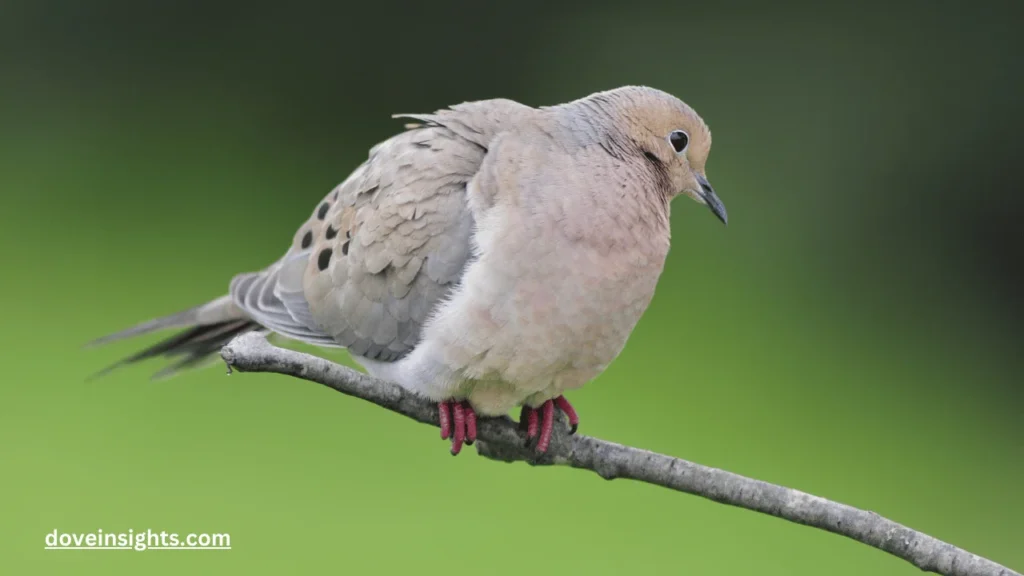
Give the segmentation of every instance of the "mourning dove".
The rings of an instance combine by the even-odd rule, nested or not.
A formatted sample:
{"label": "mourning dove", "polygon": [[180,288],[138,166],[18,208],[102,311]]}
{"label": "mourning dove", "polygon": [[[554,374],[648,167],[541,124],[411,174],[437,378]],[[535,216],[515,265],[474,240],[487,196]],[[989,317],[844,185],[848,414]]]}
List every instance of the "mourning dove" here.
{"label": "mourning dove", "polygon": [[539,453],[549,448],[555,408],[565,412],[574,431],[579,419],[562,394],[595,378],[617,356],[653,296],[670,246],[669,203],[682,193],[707,206],[725,223],[726,211],[704,175],[712,135],[694,110],[670,94],[648,87],[623,87],[557,106],[534,108],[504,99],[464,103],[430,114],[395,115],[415,121],[405,131],[371,148],[368,159],[319,203],[298,229],[286,254],[264,270],[235,276],[226,295],[181,313],[154,320],[98,340],[105,342],[176,326],[188,330],[124,360],[121,364],[161,355],[181,358],[163,374],[200,362],[237,334],[264,329],[313,345],[344,348],[369,372],[438,403],[443,438],[452,437],[452,454],[476,438],[476,415],[501,415],[516,407]]}

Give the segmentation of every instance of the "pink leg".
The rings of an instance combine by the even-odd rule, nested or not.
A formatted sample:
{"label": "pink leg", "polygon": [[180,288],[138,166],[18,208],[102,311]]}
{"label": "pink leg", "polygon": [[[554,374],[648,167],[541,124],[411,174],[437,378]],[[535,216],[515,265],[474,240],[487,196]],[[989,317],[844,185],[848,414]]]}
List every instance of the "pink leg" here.
{"label": "pink leg", "polygon": [[573,407],[564,396],[559,396],[554,399],[555,406],[566,415],[570,425],[570,435],[575,434],[578,429],[579,421],[578,415]]}
{"label": "pink leg", "polygon": [[454,425],[454,432],[451,451],[452,455],[456,455],[460,452],[464,442],[465,436],[465,417],[463,405],[459,402],[452,402],[452,406]]}
{"label": "pink leg", "polygon": [[526,430],[527,440],[527,446],[535,438],[537,438],[537,451],[542,453],[547,451],[550,445],[551,436],[553,431],[554,409],[556,408],[565,414],[570,424],[570,434],[574,434],[578,430],[579,418],[575,410],[563,395],[542,404],[537,410],[526,405],[522,406],[519,421],[521,429]]}
{"label": "pink leg", "polygon": [[459,454],[464,444],[470,446],[477,438],[477,419],[475,411],[467,401],[448,400],[438,403],[438,410],[442,439],[452,438],[451,454],[455,455]]}
{"label": "pink leg", "polygon": [[440,425],[442,439],[449,439],[451,432],[451,428],[449,408],[449,402],[439,402],[438,406]]}
{"label": "pink leg", "polygon": [[552,401],[548,400],[542,405],[541,410],[543,415],[539,439],[536,448],[538,452],[542,453],[546,452],[550,444],[553,427],[554,405]]}

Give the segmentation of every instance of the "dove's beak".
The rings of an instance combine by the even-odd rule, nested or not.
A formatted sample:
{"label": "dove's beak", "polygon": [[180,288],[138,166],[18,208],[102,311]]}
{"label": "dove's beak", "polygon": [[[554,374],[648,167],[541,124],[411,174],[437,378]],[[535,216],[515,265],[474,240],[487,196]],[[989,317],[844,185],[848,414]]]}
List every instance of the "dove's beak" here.
{"label": "dove's beak", "polygon": [[718,218],[725,224],[729,223],[726,209],[723,203],[717,196],[714,190],[706,178],[703,174],[696,174],[696,179],[700,186],[699,196],[714,214]]}

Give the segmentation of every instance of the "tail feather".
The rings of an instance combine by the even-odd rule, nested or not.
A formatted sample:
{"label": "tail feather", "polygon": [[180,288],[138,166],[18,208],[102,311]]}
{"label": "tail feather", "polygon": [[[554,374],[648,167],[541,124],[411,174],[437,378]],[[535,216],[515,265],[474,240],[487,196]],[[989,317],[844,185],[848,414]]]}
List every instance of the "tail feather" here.
{"label": "tail feather", "polygon": [[168,316],[149,321],[91,342],[86,346],[94,346],[170,328],[187,328],[181,332],[127,357],[93,375],[91,379],[107,374],[120,367],[156,357],[174,358],[179,360],[154,374],[153,379],[168,377],[182,370],[199,364],[220,350],[222,346],[241,333],[264,329],[258,323],[243,315],[227,296],[208,303]]}
{"label": "tail feather", "polygon": [[152,379],[160,379],[172,376],[181,371],[198,365],[207,360],[214,355],[226,344],[237,335],[250,331],[263,329],[260,325],[251,321],[238,321],[234,323],[226,322],[215,331],[205,335],[202,339],[192,341],[172,351],[165,352],[164,355],[169,357],[184,356],[182,359],[162,369],[153,375]]}
{"label": "tail feather", "polygon": [[235,306],[230,296],[226,295],[212,301],[180,312],[151,320],[109,335],[101,337],[86,344],[86,347],[92,347],[153,332],[171,328],[181,328],[204,324],[211,324],[244,317],[240,310]]}

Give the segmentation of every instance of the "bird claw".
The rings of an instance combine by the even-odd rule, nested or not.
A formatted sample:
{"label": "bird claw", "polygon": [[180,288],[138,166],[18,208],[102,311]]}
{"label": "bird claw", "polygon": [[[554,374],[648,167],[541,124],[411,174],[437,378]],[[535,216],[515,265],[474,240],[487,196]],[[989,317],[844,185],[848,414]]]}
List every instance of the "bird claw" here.
{"label": "bird claw", "polygon": [[446,440],[451,438],[451,453],[454,457],[460,453],[463,445],[471,445],[475,442],[477,435],[477,419],[475,411],[467,401],[447,400],[438,403],[438,410],[441,432],[441,438]]}
{"label": "bird claw", "polygon": [[578,429],[579,418],[575,410],[563,395],[545,402],[537,409],[524,405],[521,409],[519,427],[526,432],[526,446],[529,447],[536,439],[536,452],[545,453],[549,448],[553,430],[554,414],[555,408],[565,414],[570,424],[570,435],[575,434]]}
{"label": "bird claw", "polygon": [[579,424],[579,417],[573,406],[568,401],[564,396],[558,396],[553,400],[556,407],[565,414],[570,425],[569,435],[573,435],[577,432]]}

